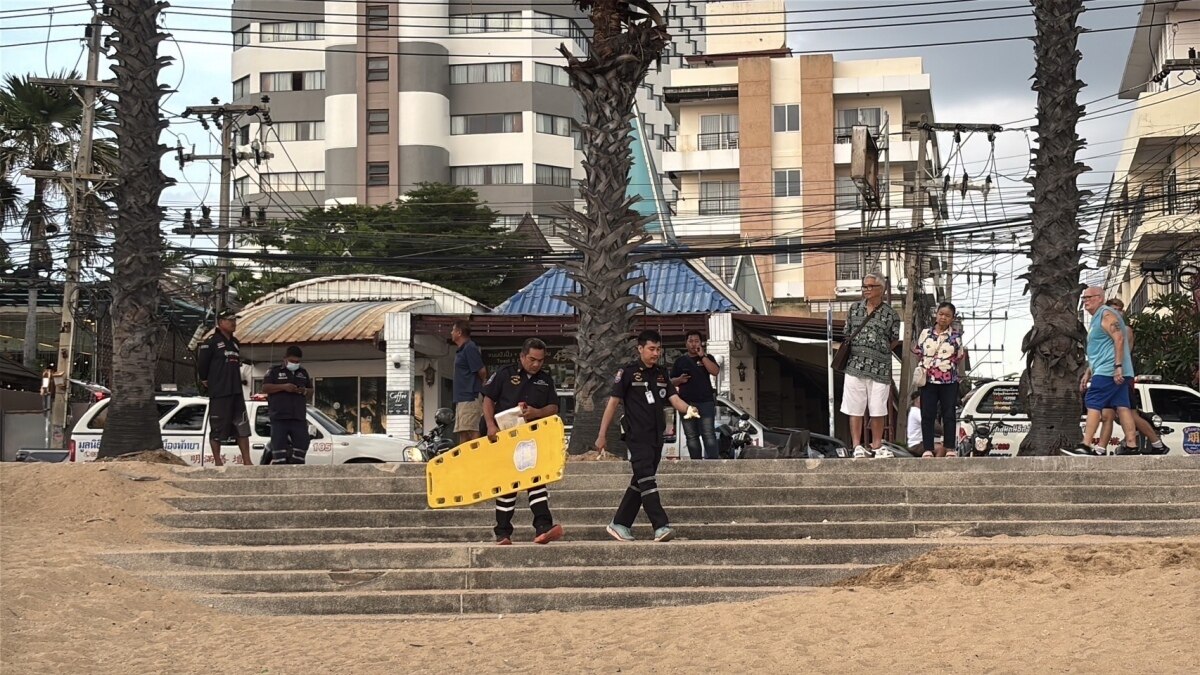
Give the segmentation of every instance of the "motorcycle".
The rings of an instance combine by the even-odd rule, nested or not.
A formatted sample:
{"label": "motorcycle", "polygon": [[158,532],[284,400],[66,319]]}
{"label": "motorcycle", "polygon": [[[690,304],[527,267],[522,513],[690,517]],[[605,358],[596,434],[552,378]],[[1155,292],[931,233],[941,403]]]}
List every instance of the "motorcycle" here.
{"label": "motorcycle", "polygon": [[972,433],[960,441],[956,449],[957,453],[960,457],[981,457],[990,455],[993,448],[993,436],[998,429],[1010,429],[1002,422],[996,422],[995,424],[977,423],[971,417],[967,417],[962,421],[972,423],[973,429]]}
{"label": "motorcycle", "polygon": [[756,435],[757,431],[749,421],[748,413],[742,413],[737,422],[732,425],[728,424],[721,424],[715,429],[718,439],[719,459],[737,459],[742,456],[744,448],[752,444],[752,436]]}
{"label": "motorcycle", "polygon": [[428,432],[421,435],[419,440],[416,444],[405,449],[404,454],[405,461],[418,462],[427,462],[455,447],[453,427],[455,419],[454,412],[448,408],[439,408],[435,414],[435,427]]}

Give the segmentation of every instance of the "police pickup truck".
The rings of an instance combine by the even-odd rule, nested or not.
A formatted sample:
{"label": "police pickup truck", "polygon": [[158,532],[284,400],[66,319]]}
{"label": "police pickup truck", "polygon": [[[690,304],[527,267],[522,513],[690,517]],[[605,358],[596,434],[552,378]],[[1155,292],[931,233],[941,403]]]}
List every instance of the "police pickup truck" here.
{"label": "police pickup truck", "polygon": [[[985,383],[969,394],[959,415],[958,440],[968,438],[973,433],[975,424],[987,424],[994,428],[992,456],[1015,456],[1030,427],[1030,420],[1018,397],[1018,381],[995,381]],[[1158,382],[1151,379],[1138,377],[1135,384],[1140,396],[1144,412],[1161,421],[1162,439],[1173,455],[1200,455],[1200,393],[1188,387]],[[1120,443],[1123,434],[1118,423],[1114,425],[1112,445]]]}
{"label": "police pickup truck", "polygon": [[[312,406],[307,407],[307,416],[312,439],[306,459],[306,464],[330,464],[404,461],[404,450],[410,444],[398,439],[377,435],[350,434],[340,425]],[[179,395],[158,395],[156,399],[164,449],[195,465],[212,462],[208,438],[208,398]],[[96,459],[111,399],[106,399],[96,403],[83,414],[75,425],[71,438],[69,461],[86,462]],[[266,400],[250,400],[245,403],[251,423],[250,456],[256,464],[265,463],[264,455],[270,442],[270,424]],[[222,455],[226,463],[241,464],[241,454],[233,439],[222,445]]]}

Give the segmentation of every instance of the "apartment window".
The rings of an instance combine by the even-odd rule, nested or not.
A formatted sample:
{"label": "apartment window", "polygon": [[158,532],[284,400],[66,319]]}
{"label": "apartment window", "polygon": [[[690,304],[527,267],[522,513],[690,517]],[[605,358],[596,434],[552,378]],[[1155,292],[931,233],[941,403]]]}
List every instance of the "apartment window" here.
{"label": "apartment window", "polygon": [[486,165],[451,167],[451,177],[453,185],[468,186],[519,184],[523,183],[523,166],[519,164],[502,164],[498,165]]}
{"label": "apartment window", "polygon": [[232,96],[234,100],[247,96],[249,93],[249,76],[245,76],[233,82],[233,92]]}
{"label": "apartment window", "polygon": [[738,115],[733,114],[700,115],[700,133],[698,137],[697,149],[702,150],[738,149],[739,120]]}
{"label": "apartment window", "polygon": [[583,142],[582,131],[577,128],[572,128],[571,134],[573,141],[575,151],[583,151]]}
{"label": "apartment window", "polygon": [[368,134],[385,134],[390,131],[389,114],[388,110],[369,110],[367,116],[367,130]]}
{"label": "apartment window", "polygon": [[303,41],[324,39],[324,22],[307,21],[305,22],[290,22],[264,23],[260,24],[260,41],[266,43],[292,41]]}
{"label": "apartment window", "polygon": [[301,141],[324,140],[324,121],[301,121],[299,122],[275,122],[274,127],[280,141]]}
{"label": "apartment window", "polygon": [[878,133],[882,120],[882,113],[880,108],[854,108],[838,110],[836,114],[835,142],[846,143],[850,142],[853,127],[859,125],[866,125],[872,133]]}
{"label": "apartment window", "polygon": [[367,81],[385,81],[389,79],[389,70],[388,57],[376,57],[367,59]]}
{"label": "apartment window", "polygon": [[325,172],[292,172],[290,173],[266,173],[260,174],[260,180],[262,191],[270,190],[278,192],[324,190]]}
{"label": "apartment window", "polygon": [[855,251],[845,252],[840,250],[836,257],[836,276],[837,280],[859,280],[864,276],[865,270],[863,255],[861,252]]}
{"label": "apartment window", "polygon": [[390,168],[388,162],[367,163],[367,186],[385,186],[389,184]]}
{"label": "apartment window", "polygon": [[737,258],[732,256],[708,256],[703,259],[705,264],[713,273],[717,275],[724,281],[729,284],[733,283],[734,272],[736,268]]}
{"label": "apartment window", "polygon": [[507,62],[505,63],[497,63],[454,65],[450,66],[450,84],[488,83],[499,82],[510,82],[521,81],[521,62]]}
{"label": "apartment window", "polygon": [[797,197],[801,195],[801,170],[797,169],[787,169],[774,171],[774,197]]}
{"label": "apartment window", "polygon": [[571,172],[570,168],[566,168],[540,164],[535,164],[535,183],[542,185],[549,185],[561,187],[571,187]]}
{"label": "apartment window", "polygon": [[[798,264],[802,262],[802,252],[797,250],[780,253],[775,254],[775,265],[781,265]],[[801,244],[801,238],[797,237],[790,237],[786,238],[776,238],[773,245],[780,246],[791,246]]]}
{"label": "apartment window", "polygon": [[244,27],[232,32],[233,43],[233,47],[235,51],[246,45],[250,44],[250,34],[249,27]]}
{"label": "apartment window", "polygon": [[325,71],[293,71],[291,72],[273,72],[261,74],[261,92],[269,92],[300,91],[320,90],[325,88]]}
{"label": "apartment window", "polygon": [[493,222],[493,227],[509,231],[515,230],[518,225],[520,224],[524,217],[523,215],[500,214],[496,216]]}
{"label": "apartment window", "polygon": [[588,45],[588,37],[584,30],[574,21],[568,18],[534,11],[532,29],[537,32],[544,32],[568,38],[577,43],[586,50]]}
{"label": "apartment window", "polygon": [[836,177],[836,194],[835,199],[837,208],[842,209],[856,209],[861,208],[861,195],[857,186],[851,177]]}
{"label": "apartment window", "polygon": [[800,130],[800,116],[798,104],[789,104],[787,105],[779,105],[773,106],[773,127],[775,132],[795,132]]}
{"label": "apartment window", "polygon": [[739,196],[739,181],[710,181],[701,183],[701,196],[699,206],[699,215],[725,215],[738,213],[740,205]]}
{"label": "apartment window", "polygon": [[388,30],[389,20],[388,5],[368,5],[366,8],[366,23],[368,31]]}
{"label": "apartment window", "polygon": [[250,145],[250,125],[246,125],[238,128],[237,144],[242,145]]}
{"label": "apartment window", "polygon": [[248,193],[248,188],[250,187],[249,176],[243,176],[234,179],[233,184],[233,198],[238,199],[245,197]]}
{"label": "apartment window", "polygon": [[504,31],[514,31],[521,30],[521,11],[509,12],[485,13],[454,15],[450,16],[449,28],[451,34],[463,34]]}
{"label": "apartment window", "polygon": [[522,131],[522,113],[499,113],[494,114],[459,115],[451,117],[451,135],[459,135],[498,133],[514,133]]}
{"label": "apartment window", "polygon": [[565,69],[561,67],[540,63],[535,63],[535,82],[561,86],[569,86],[569,78]]}
{"label": "apartment window", "polygon": [[536,113],[536,132],[541,133],[563,136],[570,136],[572,133],[572,121],[570,118],[539,113]]}

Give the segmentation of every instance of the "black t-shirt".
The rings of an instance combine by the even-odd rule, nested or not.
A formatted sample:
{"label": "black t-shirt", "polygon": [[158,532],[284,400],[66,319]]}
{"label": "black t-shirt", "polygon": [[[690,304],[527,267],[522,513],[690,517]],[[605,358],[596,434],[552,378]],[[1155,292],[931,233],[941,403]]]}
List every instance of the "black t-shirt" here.
{"label": "black t-shirt", "polygon": [[[531,375],[518,364],[511,364],[502,367],[490,375],[483,387],[483,395],[493,401],[494,411],[498,413],[516,406],[521,402],[525,402],[529,407],[541,408],[559,401],[552,376],[545,369]],[[480,419],[480,432],[486,434],[486,420]]]}
{"label": "black t-shirt", "polygon": [[[307,403],[304,395],[297,393],[277,392],[268,395],[268,412],[271,420],[305,420]],[[292,372],[282,365],[276,365],[269,369],[264,377],[263,384],[281,385],[290,383],[305,389],[312,389],[311,378],[306,370],[302,367]]]}
{"label": "black t-shirt", "polygon": [[711,382],[710,375],[701,361],[706,360],[712,361],[715,365],[716,361],[709,353],[699,358],[686,354],[676,360],[671,373],[671,378],[677,377],[686,373],[691,376],[689,380],[678,387],[679,396],[690,405],[697,403],[711,402],[715,400],[715,392]]}
{"label": "black t-shirt", "polygon": [[218,329],[210,338],[200,345],[197,356],[197,370],[201,380],[207,381],[207,393],[210,398],[232,396],[243,397],[240,369],[241,365],[239,342],[233,336],[227,337]]}
{"label": "black t-shirt", "polygon": [[648,368],[639,359],[616,372],[610,396],[622,399],[629,432],[627,441],[649,443],[661,442],[665,429],[665,418],[662,409],[677,392],[665,367],[657,365]]}

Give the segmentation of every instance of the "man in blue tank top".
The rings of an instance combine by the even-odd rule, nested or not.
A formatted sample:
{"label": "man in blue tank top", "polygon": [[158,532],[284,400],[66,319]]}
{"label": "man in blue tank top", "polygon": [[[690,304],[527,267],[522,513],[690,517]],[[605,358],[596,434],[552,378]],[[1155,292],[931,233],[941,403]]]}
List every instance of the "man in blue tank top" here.
{"label": "man in blue tank top", "polygon": [[1119,421],[1125,434],[1125,443],[1136,453],[1136,432],[1126,379],[1135,377],[1129,351],[1125,345],[1125,325],[1121,316],[1110,307],[1105,306],[1103,289],[1089,286],[1081,296],[1083,309],[1093,316],[1089,325],[1087,345],[1088,368],[1081,381],[1087,415],[1083,441],[1076,449],[1062,451],[1066,455],[1085,455],[1105,454],[1105,449],[1092,447],[1105,408],[1116,409]]}

